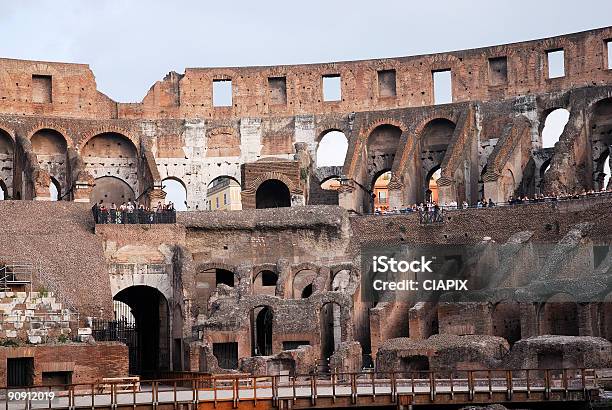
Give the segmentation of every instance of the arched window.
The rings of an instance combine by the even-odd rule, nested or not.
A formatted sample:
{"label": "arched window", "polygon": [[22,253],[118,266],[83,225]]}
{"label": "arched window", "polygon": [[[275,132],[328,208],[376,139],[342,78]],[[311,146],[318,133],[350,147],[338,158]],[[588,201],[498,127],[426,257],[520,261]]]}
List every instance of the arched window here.
{"label": "arched window", "polygon": [[391,177],[391,171],[385,171],[374,179],[372,186],[374,186],[372,190],[374,194],[374,210],[384,211],[388,210],[389,206],[389,194],[388,185],[390,181]]}
{"label": "arched window", "polygon": [[166,193],[165,202],[167,205],[170,201],[174,204],[174,208],[178,211],[183,211],[187,210],[187,193],[186,188],[182,181],[173,177],[163,179],[162,183],[164,192]]}
{"label": "arched window", "polygon": [[218,176],[209,183],[207,190],[207,210],[242,210],[241,197],[241,184],[235,179],[228,176]]}
{"label": "arched window", "polygon": [[345,135],[339,131],[333,130],[324,134],[318,145],[316,155],[316,163],[317,167],[328,166],[342,166],[344,163],[348,148],[348,141]]}
{"label": "arched window", "polygon": [[554,147],[555,144],[559,139],[564,130],[569,118],[570,113],[567,109],[559,108],[549,113],[546,118],[544,128],[542,132],[542,147],[547,148]]}

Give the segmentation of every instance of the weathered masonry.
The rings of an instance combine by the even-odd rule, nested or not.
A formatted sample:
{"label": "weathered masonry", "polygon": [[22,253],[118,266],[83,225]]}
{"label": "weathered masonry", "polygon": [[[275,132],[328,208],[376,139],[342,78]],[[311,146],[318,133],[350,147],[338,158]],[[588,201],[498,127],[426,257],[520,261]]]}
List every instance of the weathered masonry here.
{"label": "weathered masonry", "polygon": [[[399,207],[425,200],[432,175],[438,171],[439,202],[475,202],[481,197],[504,201],[508,196],[544,192],[568,192],[602,188],[610,150],[611,74],[608,52],[612,31],[611,27],[563,36],[486,48],[420,56],[311,65],[239,68],[191,68],[183,74],[171,73],[152,87],[141,103],[117,103],[97,91],[94,76],[86,65],[0,59],[0,184],[4,198],[120,202],[138,198],[156,203],[164,197],[163,187],[172,180],[180,184],[189,210],[207,209],[207,188],[218,178],[230,179],[241,185],[244,207],[258,207],[334,203],[362,213],[372,210],[367,193],[378,176],[390,170],[389,205]],[[317,146],[330,131],[341,131],[349,143],[343,167],[316,169]],[[542,133],[548,113],[560,108],[569,110],[569,120],[555,147],[542,148]],[[442,105],[434,99],[440,78],[450,81],[450,94]],[[346,182],[338,192],[321,190],[319,184],[332,177],[342,177]],[[231,94],[230,100],[215,104],[215,91]]]}
{"label": "weathered masonry", "polygon": [[[609,52],[612,27],[502,46],[420,56],[312,65],[238,68],[196,68],[169,74],[151,88],[141,103],[116,103],[97,90],[93,74],[86,65],[0,59],[0,198],[0,224],[0,271],[13,282],[0,290],[0,307],[6,315],[0,337],[20,346],[3,346],[0,373],[34,384],[48,379],[86,382],[105,376],[87,366],[87,357],[99,357],[111,377],[131,372],[145,377],[176,370],[288,375],[330,371],[355,371],[372,366],[382,372],[612,367],[612,201],[610,194],[581,192],[612,190],[609,167],[612,144],[612,75]],[[365,299],[361,250],[365,246],[411,246],[424,244],[470,246],[477,251],[445,254],[440,264],[444,269],[462,265],[468,272],[486,270],[494,285],[483,303],[445,294],[426,300]],[[578,194],[577,198],[504,207],[450,210],[439,224],[421,224],[417,214],[372,215],[377,179],[386,174],[385,199],[388,206],[401,208],[435,198],[442,204],[475,204],[483,198],[502,203],[512,196]],[[171,183],[181,188],[187,209],[171,223],[96,224],[91,214],[92,202],[109,204],[133,201],[152,207],[164,200]],[[318,166],[324,139],[342,133],[347,153],[340,164]],[[557,109],[567,110],[568,122],[554,143],[543,141],[547,120]],[[56,359],[57,343],[93,339],[97,345],[80,345],[73,363]],[[35,275],[17,282],[18,266],[37,266]],[[450,94],[441,96],[441,89],[450,84]]]}

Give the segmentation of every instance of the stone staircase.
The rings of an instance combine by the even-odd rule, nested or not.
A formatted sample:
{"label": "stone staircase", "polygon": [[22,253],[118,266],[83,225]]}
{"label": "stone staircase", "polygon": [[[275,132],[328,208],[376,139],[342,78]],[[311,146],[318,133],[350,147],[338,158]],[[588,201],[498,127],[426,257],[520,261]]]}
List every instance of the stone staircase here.
{"label": "stone staircase", "polygon": [[79,322],[79,315],[64,307],[58,302],[52,292],[23,292],[1,291],[0,296],[0,342],[6,345],[24,343],[37,344],[57,341],[61,342],[72,339],[71,335],[77,330]]}

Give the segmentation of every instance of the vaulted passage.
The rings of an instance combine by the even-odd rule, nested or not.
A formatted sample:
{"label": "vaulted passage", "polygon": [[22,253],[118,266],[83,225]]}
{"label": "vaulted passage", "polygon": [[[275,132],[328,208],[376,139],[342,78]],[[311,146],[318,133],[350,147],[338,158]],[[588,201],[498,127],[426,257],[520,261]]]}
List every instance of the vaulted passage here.
{"label": "vaulted passage", "polygon": [[594,189],[600,190],[612,187],[610,183],[610,167],[612,147],[612,97],[598,102],[594,108],[590,131],[591,133],[593,172],[593,181]]}
{"label": "vaulted passage", "polygon": [[107,208],[114,203],[118,207],[124,202],[132,201],[135,200],[135,194],[133,189],[126,182],[119,178],[112,176],[105,176],[95,180],[95,184],[90,195],[90,199],[91,203],[98,203],[101,201],[105,204]]}
{"label": "vaulted passage", "polygon": [[272,354],[273,321],[273,312],[269,306],[261,306],[254,308],[251,312],[252,343],[251,344],[253,356],[267,356]]}
{"label": "vaulted passage", "polygon": [[291,201],[290,192],[287,186],[282,182],[275,179],[271,179],[262,183],[257,190],[256,195],[256,208],[259,209],[270,208],[287,207],[291,207]]}
{"label": "vaulted passage", "polygon": [[[160,371],[169,370],[169,316],[167,300],[158,290],[147,286],[131,286],[119,292],[113,299],[127,305],[131,310],[135,326],[135,336],[129,339],[128,346],[130,350],[130,373],[148,377],[154,376]],[[125,312],[115,311],[118,327],[124,322],[129,322],[130,318]]]}

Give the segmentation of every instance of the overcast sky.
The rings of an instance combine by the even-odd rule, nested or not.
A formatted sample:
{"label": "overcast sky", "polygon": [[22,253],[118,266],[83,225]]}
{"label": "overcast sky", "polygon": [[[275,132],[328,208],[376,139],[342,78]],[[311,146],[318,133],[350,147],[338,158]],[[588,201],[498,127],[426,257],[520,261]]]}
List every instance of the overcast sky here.
{"label": "overcast sky", "polygon": [[399,56],[463,49],[532,39],[612,25],[612,0],[593,1],[537,0],[488,1],[465,0],[434,1],[310,0],[299,2],[288,0],[209,1],[101,0],[55,0],[51,1],[5,0],[0,3],[0,56],[23,59],[88,63],[97,77],[98,89],[117,101],[136,102],[141,100],[151,85],[172,70],[182,73],[186,67],[292,64]]}

